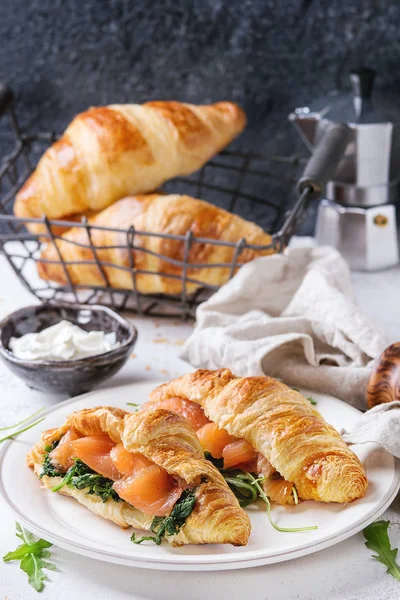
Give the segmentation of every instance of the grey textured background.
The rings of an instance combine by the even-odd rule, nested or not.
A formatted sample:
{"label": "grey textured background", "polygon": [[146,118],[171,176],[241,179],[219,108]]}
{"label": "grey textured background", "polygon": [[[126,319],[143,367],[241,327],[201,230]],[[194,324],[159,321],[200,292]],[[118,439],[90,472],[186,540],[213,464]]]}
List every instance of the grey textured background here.
{"label": "grey textured background", "polygon": [[0,80],[7,81],[15,91],[21,121],[28,130],[45,129],[62,130],[76,113],[92,105],[120,102],[141,102],[150,99],[173,99],[198,103],[229,99],[239,102],[249,115],[249,127],[240,140],[240,147],[289,154],[298,148],[295,134],[287,122],[287,113],[296,106],[302,105],[336,87],[346,87],[348,68],[362,64],[373,67],[379,72],[377,87],[396,91],[400,86],[400,2],[395,0],[191,0],[14,0],[10,2],[2,0],[0,8]]}

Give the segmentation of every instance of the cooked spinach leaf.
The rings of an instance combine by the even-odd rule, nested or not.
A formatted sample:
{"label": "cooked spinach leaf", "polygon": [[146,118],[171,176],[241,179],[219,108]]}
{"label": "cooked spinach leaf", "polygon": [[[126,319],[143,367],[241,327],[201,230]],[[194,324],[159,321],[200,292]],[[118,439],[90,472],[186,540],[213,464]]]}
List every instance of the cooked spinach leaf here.
{"label": "cooked spinach leaf", "polygon": [[223,470],[223,464],[224,460],[223,458],[219,458],[219,459],[213,457],[210,452],[205,451],[204,454],[205,459],[212,463],[219,471]]}
{"label": "cooked spinach leaf", "polygon": [[82,461],[76,458],[75,462],[68,470],[65,474],[62,481],[56,486],[52,488],[53,493],[61,489],[66,485],[82,490],[85,489],[87,494],[93,494],[98,496],[105,502],[110,499],[117,501],[121,501],[121,499],[112,487],[114,482],[112,480],[102,476],[91,469]]}
{"label": "cooked spinach leaf", "polygon": [[58,446],[60,440],[58,440],[53,442],[51,446],[46,446],[45,449],[46,453],[44,457],[43,468],[42,472],[40,473],[39,478],[41,478],[45,475],[51,477],[62,476],[63,472],[59,471],[52,463],[50,458],[49,453],[53,450]]}
{"label": "cooked spinach leaf", "polygon": [[177,534],[192,512],[196,501],[194,489],[189,489],[184,491],[172,510],[170,515],[166,517],[154,517],[150,529],[156,536],[144,536],[136,540],[135,532],[131,535],[131,541],[136,544],[139,544],[144,541],[150,540],[160,545],[165,536]]}

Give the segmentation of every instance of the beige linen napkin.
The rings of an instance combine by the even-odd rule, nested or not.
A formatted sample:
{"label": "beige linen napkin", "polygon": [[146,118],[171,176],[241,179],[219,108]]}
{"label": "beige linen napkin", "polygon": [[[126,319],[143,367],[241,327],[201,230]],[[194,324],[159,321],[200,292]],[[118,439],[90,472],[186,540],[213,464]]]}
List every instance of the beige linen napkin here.
{"label": "beige linen napkin", "polygon": [[400,459],[400,401],[394,401],[389,403],[379,405],[368,411],[360,417],[350,432],[344,429],[340,432],[344,440],[348,444],[361,444],[370,442],[374,442],[380,445],[393,455]]}
{"label": "beige linen napkin", "polygon": [[283,379],[289,385],[304,387],[335,396],[359,408],[366,408],[365,393],[373,362],[388,344],[384,336],[360,310],[353,298],[347,264],[336,250],[326,247],[288,248],[284,254],[263,257],[243,266],[234,278],[198,308],[195,330],[183,347],[181,357],[200,369],[228,367],[237,375],[245,376],[265,374]]}

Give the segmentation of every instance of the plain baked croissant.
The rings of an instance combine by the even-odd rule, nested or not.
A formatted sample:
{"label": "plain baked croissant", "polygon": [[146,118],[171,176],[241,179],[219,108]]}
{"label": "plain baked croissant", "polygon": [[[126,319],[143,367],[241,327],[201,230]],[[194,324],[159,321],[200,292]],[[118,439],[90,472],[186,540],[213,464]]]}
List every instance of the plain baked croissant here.
{"label": "plain baked croissant", "polygon": [[[209,462],[205,460],[195,433],[187,421],[177,414],[163,410],[130,414],[115,407],[98,407],[71,413],[62,427],[45,431],[40,440],[29,452],[27,462],[41,480],[45,488],[51,489],[61,483],[63,477],[42,475],[45,456],[53,442],[61,439],[69,432],[74,431],[76,437],[81,436],[89,440],[97,440],[85,436],[109,436],[111,444],[123,444],[123,451],[138,456],[164,470],[179,483],[180,489],[192,489],[196,495],[193,510],[177,533],[166,538],[174,545],[213,543],[224,543],[236,545],[246,545],[250,534],[250,521],[218,470]],[[104,502],[100,496],[73,485],[65,485],[59,492],[74,498],[94,513],[123,527],[132,527],[149,530],[154,516],[145,513],[126,502],[109,498]],[[108,455],[102,458],[104,468]],[[145,496],[149,495],[149,491],[144,489]],[[113,486],[118,489],[118,480]],[[92,459],[97,454],[93,450]]]}
{"label": "plain baked croissant", "polygon": [[[256,225],[211,204],[188,196],[155,194],[125,198],[107,208],[89,221],[92,226],[124,229],[124,232],[91,229],[91,239],[93,246],[98,247],[97,258],[105,264],[102,271],[95,262],[95,256],[89,246],[88,234],[84,228],[71,228],[61,239],[49,244],[42,250],[41,258],[55,263],[37,261],[39,277],[67,285],[66,273],[59,260],[59,252],[64,261],[75,262],[67,267],[72,284],[103,286],[107,284],[115,288],[130,290],[133,286],[132,264],[135,268],[136,289],[144,294],[154,293],[177,294],[182,291],[182,276],[185,257],[185,241],[168,239],[158,236],[136,234],[134,240],[135,248],[129,257],[127,231],[132,224],[137,232],[185,236],[190,231],[194,236],[225,242],[237,242],[244,238],[248,244],[264,246],[271,244],[271,236]],[[188,280],[186,289],[189,293],[204,284],[220,286],[229,279],[235,247],[195,242],[191,245],[187,258],[188,263],[202,265],[202,267],[188,267],[186,274]],[[273,253],[272,249],[251,250],[246,247],[237,257],[238,266],[259,256]],[[162,254],[162,259],[154,254]]]}
{"label": "plain baked croissant", "polygon": [[236,377],[227,369],[214,370],[199,370],[174,380],[155,389],[149,397],[153,407],[168,399],[182,398],[200,405],[208,418],[233,436],[244,439],[252,445],[286,481],[295,484],[299,498],[328,502],[350,502],[363,496],[367,486],[367,479],[363,466],[357,457],[346,445],[339,434],[300,393],[290,388],[281,382],[269,377]]}
{"label": "plain baked croissant", "polygon": [[[44,215],[51,219],[58,219],[90,211],[99,211],[127,195],[150,192],[156,189],[168,179],[196,172],[213,156],[233,140],[245,128],[246,118],[244,113],[235,103],[225,102],[202,106],[171,102],[154,101],[143,104],[112,105],[92,108],[74,118],[61,138],[45,152],[36,169],[17,195],[14,210],[15,216],[40,218]],[[44,226],[37,224],[27,224],[31,232],[41,232]]]}

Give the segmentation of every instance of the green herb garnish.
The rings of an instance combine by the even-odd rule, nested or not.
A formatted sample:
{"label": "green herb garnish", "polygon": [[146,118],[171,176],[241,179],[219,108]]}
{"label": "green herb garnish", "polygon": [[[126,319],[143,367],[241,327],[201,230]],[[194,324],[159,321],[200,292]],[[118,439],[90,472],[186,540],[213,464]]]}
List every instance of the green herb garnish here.
{"label": "green herb garnish", "polygon": [[297,490],[294,484],[293,483],[292,492],[292,493],[295,505],[298,505],[298,495]]}
{"label": "green herb garnish", "polygon": [[192,490],[185,490],[173,508],[170,515],[166,517],[154,517],[150,529],[156,536],[144,536],[136,540],[135,532],[131,535],[131,541],[136,544],[139,544],[146,540],[150,540],[159,545],[161,544],[166,535],[174,535],[178,533],[192,512],[196,501],[195,494],[195,490],[191,489]]}
{"label": "green herb garnish", "polygon": [[[44,420],[44,417],[43,417],[39,419],[21,429],[20,429],[9,434],[0,439],[0,443],[5,441],[9,439],[12,439],[18,435],[28,430],[38,424]],[[20,423],[13,426],[3,428],[2,430],[11,429],[14,427],[18,426]],[[22,422],[25,422],[33,417],[35,415],[31,415],[31,417],[29,417]],[[39,413],[34,413],[37,414]]]}
{"label": "green herb garnish", "polygon": [[284,532],[302,532],[315,530],[319,528],[316,526],[311,526],[299,528],[283,528],[279,526],[272,520],[271,511],[271,506],[270,501],[268,497],[265,493],[260,484],[260,479],[255,478],[251,473],[245,472],[249,479],[257,489],[259,497],[264,501],[267,507],[267,512],[269,520],[271,524],[277,531]]}
{"label": "green herb garnish", "polygon": [[223,469],[223,458],[214,458],[207,450],[204,454],[205,458],[213,464],[220,472],[222,474],[231,490],[235,495],[238,500],[241,507],[244,508],[258,499],[258,493],[252,484],[248,481],[244,471],[236,469]]}
{"label": "green herb garnish", "polygon": [[137,412],[140,408],[141,405],[137,403],[129,402],[125,403],[129,406],[131,406],[135,408],[136,410],[132,412]]}
{"label": "green herb garnish", "polygon": [[4,430],[14,429],[30,420],[35,417],[40,413],[46,410],[42,407],[34,413],[33,414],[18,422],[13,425],[0,428],[0,431],[6,431]]}
{"label": "green herb garnish", "polygon": [[387,567],[387,573],[391,575],[395,578],[400,581],[400,567],[396,561],[398,549],[392,549],[390,543],[388,532],[390,521],[385,521],[381,520],[373,523],[364,529],[363,533],[366,539],[365,546],[377,553],[372,555],[372,557],[383,564]]}
{"label": "green herb garnish", "polygon": [[121,499],[113,488],[113,481],[97,473],[91,469],[83,462],[79,459],[76,459],[74,463],[65,474],[61,482],[52,488],[52,492],[56,492],[63,488],[66,485],[81,490],[86,489],[88,494],[93,494],[98,496],[105,502],[110,499],[117,501],[121,501]]}
{"label": "green herb garnish", "polygon": [[238,470],[221,470],[221,473],[238,500],[241,507],[244,508],[258,500],[258,494],[256,489],[249,480],[246,472]]}
{"label": "green herb garnish", "polygon": [[[313,405],[317,405],[317,403],[314,398],[310,396],[305,398]],[[301,393],[298,387],[292,387],[291,389],[297,392]]]}
{"label": "green herb garnish", "polygon": [[[314,530],[318,528],[317,526],[312,526],[300,528],[283,528],[278,526],[272,521],[271,512],[271,507],[269,499],[260,485],[264,478],[243,470],[227,470],[223,469],[223,459],[216,459],[209,453],[205,451],[205,458],[214,464],[219,470],[225,479],[228,485],[238,500],[241,507],[244,508],[260,499],[264,501],[267,506],[267,511],[268,517],[272,526],[279,531],[284,532],[300,532]],[[294,485],[292,491],[295,504],[298,504],[298,494]],[[274,473],[271,477],[280,477],[279,473]]]}
{"label": "green herb garnish", "polygon": [[16,560],[20,560],[20,567],[28,576],[28,582],[36,591],[41,592],[44,588],[44,581],[48,576],[43,572],[44,568],[52,570],[57,569],[54,564],[43,559],[49,558],[52,554],[47,549],[53,545],[42,539],[37,539],[30,533],[24,529],[16,522],[17,536],[24,542],[13,551],[8,553],[3,557],[3,561],[7,562]]}

